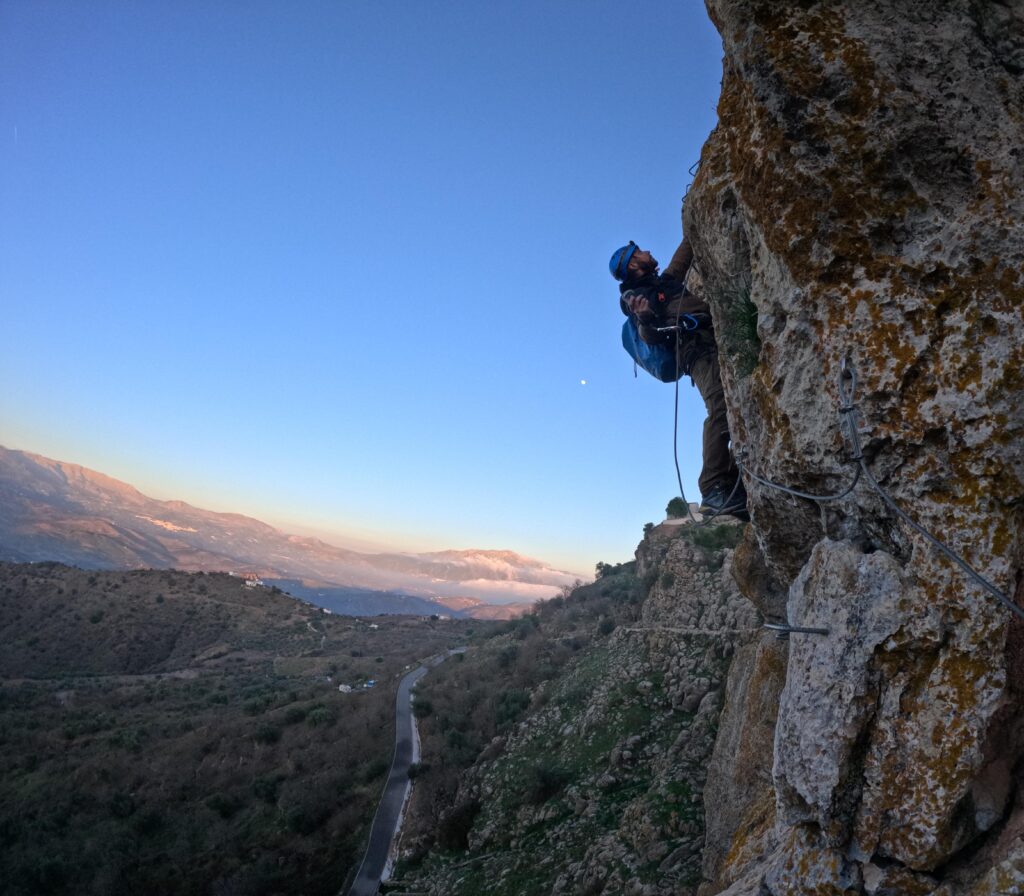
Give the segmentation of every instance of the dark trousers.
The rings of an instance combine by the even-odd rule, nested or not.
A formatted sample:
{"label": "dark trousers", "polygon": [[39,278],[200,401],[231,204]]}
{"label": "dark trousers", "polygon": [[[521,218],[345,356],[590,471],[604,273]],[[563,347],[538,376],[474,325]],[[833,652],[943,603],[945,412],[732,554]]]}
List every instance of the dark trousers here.
{"label": "dark trousers", "polygon": [[703,429],[703,464],[698,483],[702,496],[707,496],[712,490],[723,487],[731,489],[737,478],[738,471],[729,449],[730,440],[726,409],[717,352],[713,352],[693,361],[690,373],[691,378],[704,400],[707,414]]}

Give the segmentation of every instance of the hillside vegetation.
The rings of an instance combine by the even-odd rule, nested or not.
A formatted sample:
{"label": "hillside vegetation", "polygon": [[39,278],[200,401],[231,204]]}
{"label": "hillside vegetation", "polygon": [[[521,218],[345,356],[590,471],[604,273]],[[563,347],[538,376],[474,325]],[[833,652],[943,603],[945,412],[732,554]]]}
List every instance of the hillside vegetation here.
{"label": "hillside vegetation", "polygon": [[[5,894],[64,894],[210,893],[219,896],[284,893],[337,894],[357,861],[393,752],[395,687],[405,666],[465,640],[475,624],[408,617],[341,618],[266,588],[246,588],[238,578],[167,571],[89,572],[53,564],[0,564],[0,874]],[[376,678],[375,688],[339,693],[338,684],[358,685]]]}
{"label": "hillside vegetation", "polygon": [[734,650],[757,637],[757,612],[737,591],[730,562],[743,528],[733,522],[709,526],[658,526],[647,533],[635,563],[599,566],[599,579],[540,605],[534,615],[517,620],[432,674],[419,686],[414,706],[421,719],[423,753],[398,868],[387,892],[429,894],[625,893],[676,894],[694,891],[701,880],[701,849],[704,839],[704,785],[722,703],[722,690]]}

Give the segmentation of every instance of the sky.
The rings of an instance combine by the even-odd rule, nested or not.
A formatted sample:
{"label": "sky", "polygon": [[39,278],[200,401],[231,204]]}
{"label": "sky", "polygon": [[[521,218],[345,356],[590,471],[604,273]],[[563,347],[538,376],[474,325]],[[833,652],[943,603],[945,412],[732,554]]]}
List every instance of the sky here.
{"label": "sky", "polygon": [[[97,469],[158,498],[251,515],[284,529],[364,550],[511,549],[578,573],[631,558],[646,521],[658,522],[678,489],[673,458],[673,388],[635,371],[620,342],[621,314],[607,259],[632,238],[666,264],[680,239],[680,202],[716,116],[722,46],[700,0],[616,3],[593,0],[529,0],[499,4],[467,0],[303,0],[299,2],[0,0],[0,444]],[[680,383],[680,462],[687,498],[698,499],[702,400],[686,378]]]}

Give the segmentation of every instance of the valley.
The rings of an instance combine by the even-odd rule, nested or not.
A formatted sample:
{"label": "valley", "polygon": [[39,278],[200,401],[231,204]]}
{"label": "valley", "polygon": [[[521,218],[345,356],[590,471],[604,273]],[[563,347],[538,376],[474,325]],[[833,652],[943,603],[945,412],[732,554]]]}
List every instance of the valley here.
{"label": "valley", "polygon": [[0,876],[9,894],[208,892],[227,894],[286,892],[335,894],[354,871],[392,757],[396,685],[408,666],[481,634],[479,622],[402,616],[338,617],[266,587],[246,587],[237,577],[164,571],[103,572],[49,564],[3,564],[0,571],[0,807]]}

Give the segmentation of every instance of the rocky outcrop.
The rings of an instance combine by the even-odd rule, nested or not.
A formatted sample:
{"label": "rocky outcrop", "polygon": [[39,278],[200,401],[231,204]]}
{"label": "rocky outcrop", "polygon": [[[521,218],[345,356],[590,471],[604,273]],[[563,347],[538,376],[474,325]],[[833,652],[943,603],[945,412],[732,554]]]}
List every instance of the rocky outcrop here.
{"label": "rocky outcrop", "polygon": [[[1024,554],[1024,378],[1024,6],[1016,2],[877,0],[832,3],[707,0],[726,52],[718,125],[706,144],[684,216],[719,334],[731,430],[748,469],[766,479],[815,494],[838,494],[852,481],[851,445],[840,427],[840,377],[844,367],[856,371],[855,418],[868,470],[892,501],[1018,602]],[[1021,623],[896,515],[865,477],[841,500],[818,504],[747,480],[752,523],[736,561],[744,591],[767,613],[830,632],[791,636],[772,752],[770,801],[762,783],[721,815],[709,799],[708,828],[732,839],[708,846],[706,893],[1020,893],[1024,848],[1021,835]],[[713,766],[718,780],[766,780],[766,761],[737,749],[724,724]],[[738,678],[729,686],[733,716],[750,715],[757,693]]]}
{"label": "rocky outcrop", "polygon": [[775,798],[771,775],[774,736],[780,693],[784,684],[788,650],[786,641],[767,633],[738,649],[730,669],[716,743],[708,766],[706,790],[706,832],[702,871],[708,881],[720,878],[733,883],[734,871],[744,868],[751,859],[751,849],[756,853],[764,848],[763,836],[772,830],[775,816]]}
{"label": "rocky outcrop", "polygon": [[[450,856],[435,850],[407,870],[403,865],[389,892],[444,895],[629,893],[638,896],[676,896],[695,893],[702,879],[706,785],[723,771],[711,765],[729,666],[761,655],[759,613],[739,592],[731,561],[744,527],[733,520],[705,526],[663,524],[648,531],[636,554],[637,597],[642,596],[637,616],[583,650],[561,675],[545,682],[530,696],[534,710],[509,733],[489,746],[462,780],[455,804],[479,807],[463,851]],[[771,722],[747,707],[729,724],[740,750],[770,752]],[[778,688],[767,688],[767,708],[777,705]],[[742,706],[730,691],[730,705]]]}

